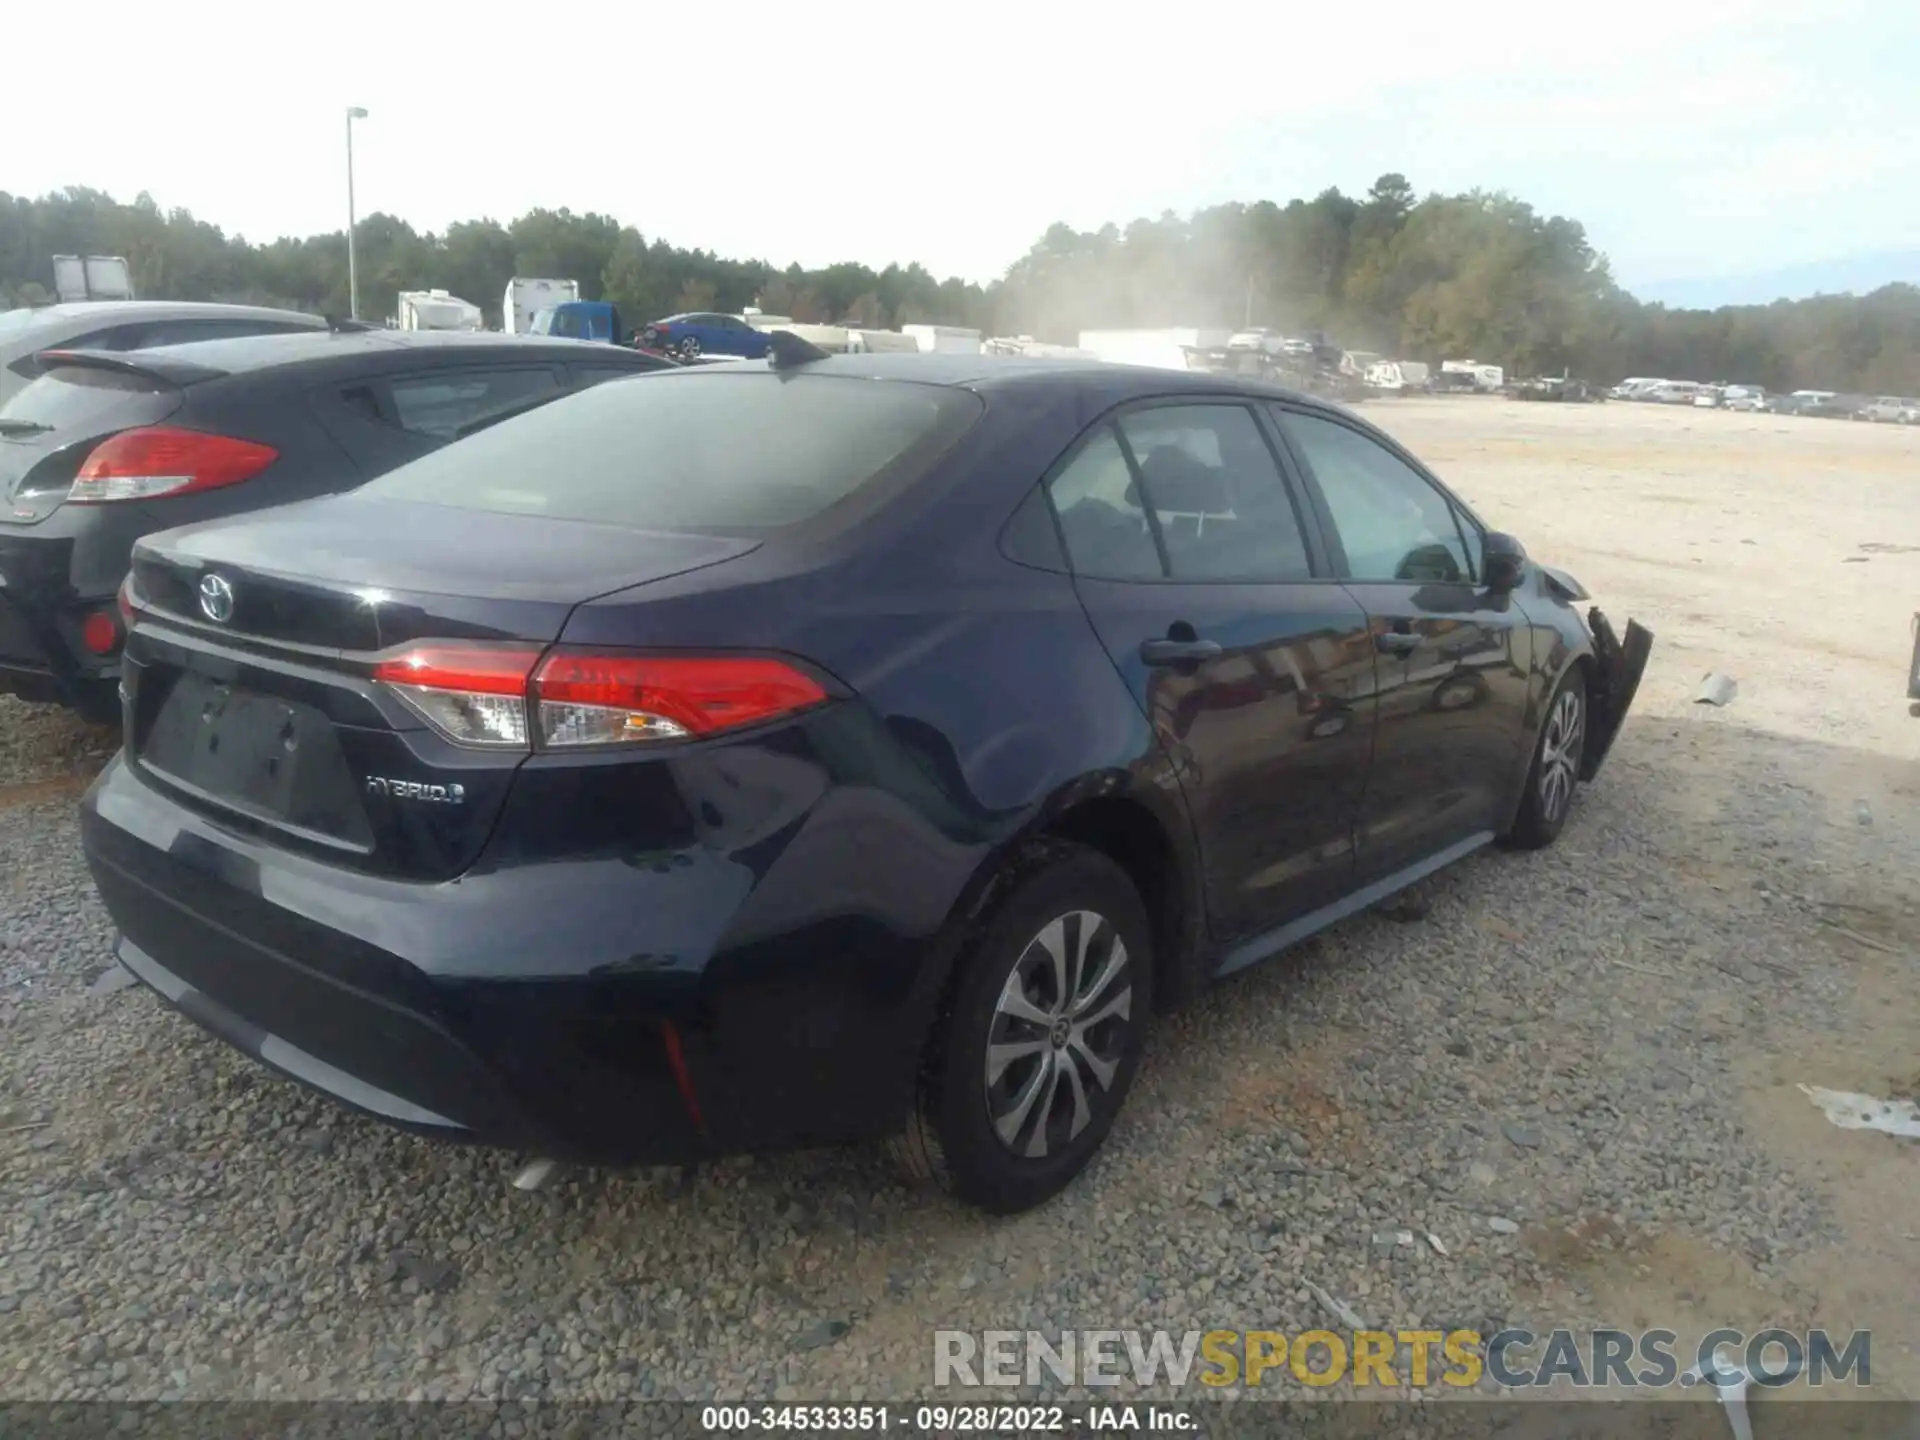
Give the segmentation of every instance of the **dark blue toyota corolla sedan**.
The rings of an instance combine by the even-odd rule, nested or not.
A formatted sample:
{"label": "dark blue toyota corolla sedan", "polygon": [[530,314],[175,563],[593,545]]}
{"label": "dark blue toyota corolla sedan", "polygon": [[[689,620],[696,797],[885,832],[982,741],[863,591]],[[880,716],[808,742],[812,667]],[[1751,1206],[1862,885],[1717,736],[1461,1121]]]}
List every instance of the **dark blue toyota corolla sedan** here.
{"label": "dark blue toyota corolla sedan", "polygon": [[934,356],[824,357],[795,342],[771,359],[611,382],[508,420],[349,493],[145,539],[127,584],[123,751],[85,797],[84,842],[127,968],[205,1028],[338,1100],[418,1130],[598,1164],[685,1161],[731,1151],[883,1138],[967,1201],[1003,1213],[1043,1201],[1089,1162],[1123,1102],[1156,1011],[1490,842],[1548,844],[1609,749],[1640,680],[1651,636],[1574,610],[1584,591],[1484,524],[1393,441],[1340,408],[1223,377],[1087,364]]}

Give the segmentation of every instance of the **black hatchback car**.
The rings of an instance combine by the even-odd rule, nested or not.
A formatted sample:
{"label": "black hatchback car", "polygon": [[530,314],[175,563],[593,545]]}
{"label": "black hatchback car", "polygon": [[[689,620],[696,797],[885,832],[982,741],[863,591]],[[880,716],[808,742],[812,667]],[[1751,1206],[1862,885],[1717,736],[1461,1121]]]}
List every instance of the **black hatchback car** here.
{"label": "black hatchback car", "polygon": [[975,1204],[1005,1213],[1040,1202],[1081,1170],[1107,1133],[1140,1060],[1151,1014],[1489,843],[1548,844],[1608,752],[1635,692],[1651,637],[1572,608],[1585,592],[1482,522],[1389,438],[1339,408],[1229,378],[1112,366],[945,356],[792,357],[700,368],[559,399],[337,497],[142,540],[126,590],[125,747],[83,800],[83,839],[127,968],[196,1021],[271,1065],[352,1105],[415,1129],[593,1163],[681,1162],[722,1152],[893,1136],[912,1163]]}
{"label": "black hatchback car", "polygon": [[54,350],[36,356],[40,375],[0,409],[0,582],[0,693],[64,702],[98,719],[118,717],[117,680],[123,630],[113,601],[136,539],[150,532],[349,488],[437,448],[484,418],[568,387],[670,366],[663,358],[572,341],[355,329],[180,344],[137,351]]}

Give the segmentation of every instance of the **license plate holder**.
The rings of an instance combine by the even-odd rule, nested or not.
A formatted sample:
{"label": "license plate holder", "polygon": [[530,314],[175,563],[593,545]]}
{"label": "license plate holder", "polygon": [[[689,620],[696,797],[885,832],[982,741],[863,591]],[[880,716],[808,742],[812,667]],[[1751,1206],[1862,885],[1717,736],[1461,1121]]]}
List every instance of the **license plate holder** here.
{"label": "license plate holder", "polygon": [[311,734],[314,717],[301,706],[234,687],[208,677],[187,673],[178,678],[148,733],[141,757],[144,764],[214,799],[274,820],[290,820],[297,799],[303,747],[319,738]]}

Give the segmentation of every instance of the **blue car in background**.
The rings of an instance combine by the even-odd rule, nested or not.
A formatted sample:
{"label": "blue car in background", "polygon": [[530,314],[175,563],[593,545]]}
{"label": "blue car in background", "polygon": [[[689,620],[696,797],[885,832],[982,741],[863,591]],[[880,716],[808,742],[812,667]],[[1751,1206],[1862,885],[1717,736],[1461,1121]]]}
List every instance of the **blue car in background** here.
{"label": "blue car in background", "polygon": [[768,352],[769,336],[753,328],[742,316],[709,312],[688,312],[656,321],[644,328],[640,342],[644,347],[689,359],[704,355],[723,355],[751,359],[764,358]]}

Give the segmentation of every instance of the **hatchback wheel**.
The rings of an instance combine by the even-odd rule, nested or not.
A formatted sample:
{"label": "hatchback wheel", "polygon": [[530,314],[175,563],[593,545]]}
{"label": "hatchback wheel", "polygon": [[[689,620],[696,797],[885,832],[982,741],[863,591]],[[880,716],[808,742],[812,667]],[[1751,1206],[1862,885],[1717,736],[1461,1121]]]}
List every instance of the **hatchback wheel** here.
{"label": "hatchback wheel", "polygon": [[1525,793],[1513,827],[1506,838],[1516,848],[1531,849],[1547,846],[1558,837],[1570,811],[1584,754],[1588,699],[1582,671],[1575,667],[1564,677],[1549,703],[1536,746]]}
{"label": "hatchback wheel", "polygon": [[991,1213],[1009,1214],[1035,1206],[1059,1191],[1081,1171],[1104,1140],[1138,1069],[1152,1007],[1153,938],[1145,909],[1127,875],[1102,854],[1076,845],[1050,843],[1032,858],[964,956],[922,1076],[914,1112],[895,1148],[910,1170]]}

